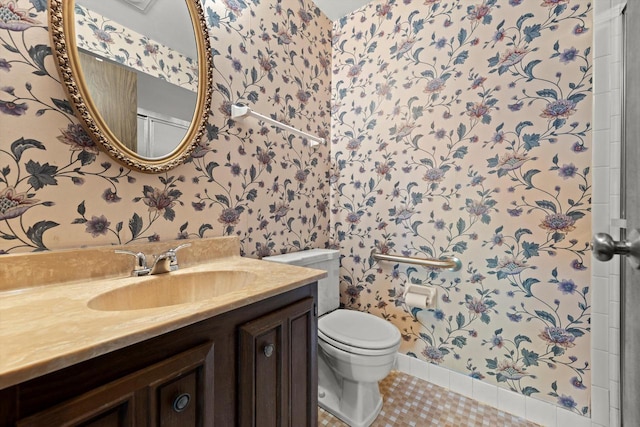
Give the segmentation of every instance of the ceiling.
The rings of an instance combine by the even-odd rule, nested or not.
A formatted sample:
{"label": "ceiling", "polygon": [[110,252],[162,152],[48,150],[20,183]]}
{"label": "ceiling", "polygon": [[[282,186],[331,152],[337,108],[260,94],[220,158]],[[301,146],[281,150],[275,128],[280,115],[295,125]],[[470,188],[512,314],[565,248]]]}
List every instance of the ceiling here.
{"label": "ceiling", "polygon": [[372,0],[313,0],[316,5],[325,13],[330,20],[335,21],[341,18],[351,12],[369,3]]}

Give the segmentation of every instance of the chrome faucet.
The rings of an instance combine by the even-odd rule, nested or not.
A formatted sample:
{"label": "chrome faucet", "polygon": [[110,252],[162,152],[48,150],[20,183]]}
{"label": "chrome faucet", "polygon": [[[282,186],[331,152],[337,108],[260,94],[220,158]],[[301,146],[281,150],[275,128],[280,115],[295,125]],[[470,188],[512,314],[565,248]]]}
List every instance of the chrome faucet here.
{"label": "chrome faucet", "polygon": [[152,266],[150,269],[150,275],[160,274],[178,270],[179,266],[177,260],[177,256],[176,252],[181,249],[192,245],[190,243],[186,243],[178,246],[174,248],[168,250],[164,253],[154,256],[154,261]]}
{"label": "chrome faucet", "polygon": [[116,250],[115,253],[132,255],[132,256],[136,257],[136,263],[132,271],[131,276],[141,276],[149,274],[150,270],[147,266],[145,253],[139,252],[134,252],[126,250]]}
{"label": "chrome faucet", "polygon": [[115,250],[116,253],[128,254],[136,257],[136,264],[132,272],[132,276],[152,275],[165,273],[178,270],[177,251],[183,248],[191,246],[190,242],[170,249],[163,253],[154,256],[154,261],[151,267],[147,267],[146,256],[141,252],[135,252],[124,250]]}

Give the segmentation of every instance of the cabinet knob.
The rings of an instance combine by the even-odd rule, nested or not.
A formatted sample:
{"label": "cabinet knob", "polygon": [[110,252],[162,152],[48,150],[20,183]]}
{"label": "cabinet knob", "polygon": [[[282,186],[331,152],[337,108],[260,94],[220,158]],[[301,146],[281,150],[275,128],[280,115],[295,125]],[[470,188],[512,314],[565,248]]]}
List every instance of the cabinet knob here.
{"label": "cabinet knob", "polygon": [[268,344],[264,346],[263,351],[264,355],[267,357],[271,357],[275,349],[275,346],[272,344]]}
{"label": "cabinet knob", "polygon": [[190,402],[191,398],[190,394],[188,393],[184,393],[182,394],[181,394],[177,397],[176,398],[173,403],[173,407],[174,411],[179,412],[181,412],[185,410],[188,406]]}

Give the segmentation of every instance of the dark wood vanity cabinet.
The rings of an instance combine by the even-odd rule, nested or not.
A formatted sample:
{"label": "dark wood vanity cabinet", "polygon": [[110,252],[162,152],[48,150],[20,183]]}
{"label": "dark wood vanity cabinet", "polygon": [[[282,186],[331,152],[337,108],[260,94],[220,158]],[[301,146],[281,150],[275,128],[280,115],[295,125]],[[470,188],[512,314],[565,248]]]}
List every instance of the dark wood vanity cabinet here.
{"label": "dark wood vanity cabinet", "polygon": [[211,425],[213,413],[206,410],[206,402],[211,399],[213,388],[214,353],[212,344],[208,343],[177,355],[87,392],[55,406],[18,421],[16,426],[25,427],[77,425],[91,427],[114,426],[120,427],[149,425],[185,427]]}
{"label": "dark wood vanity cabinet", "polygon": [[317,423],[317,383],[316,350],[317,345],[316,286],[311,284],[217,316],[5,389],[0,390],[0,426],[38,427],[43,426],[76,426],[109,427],[116,426],[219,427],[242,426],[315,427]]}
{"label": "dark wood vanity cabinet", "polygon": [[316,360],[310,349],[316,349],[316,333],[315,304],[311,297],[240,326],[240,388],[239,417],[241,427],[315,426],[317,411]]}

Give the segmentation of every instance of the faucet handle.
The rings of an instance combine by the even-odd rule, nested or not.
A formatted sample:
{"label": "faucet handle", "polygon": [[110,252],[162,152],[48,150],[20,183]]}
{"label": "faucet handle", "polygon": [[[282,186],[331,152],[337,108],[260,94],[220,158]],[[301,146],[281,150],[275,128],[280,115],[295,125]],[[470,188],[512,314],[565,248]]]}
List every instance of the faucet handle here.
{"label": "faucet handle", "polygon": [[169,249],[169,251],[176,252],[181,249],[192,246],[191,245],[191,243],[185,243],[171,249]]}
{"label": "faucet handle", "polygon": [[170,260],[170,271],[173,271],[178,270],[179,266],[178,265],[176,252],[181,249],[192,246],[191,245],[191,243],[186,243],[178,246],[174,248],[172,248],[167,251],[167,255],[169,256]]}
{"label": "faucet handle", "polygon": [[136,252],[125,250],[115,250],[115,253],[122,254],[133,255],[136,259],[136,263],[132,272],[132,276],[139,276],[148,274],[150,270],[147,265],[146,258],[145,254],[141,252]]}

